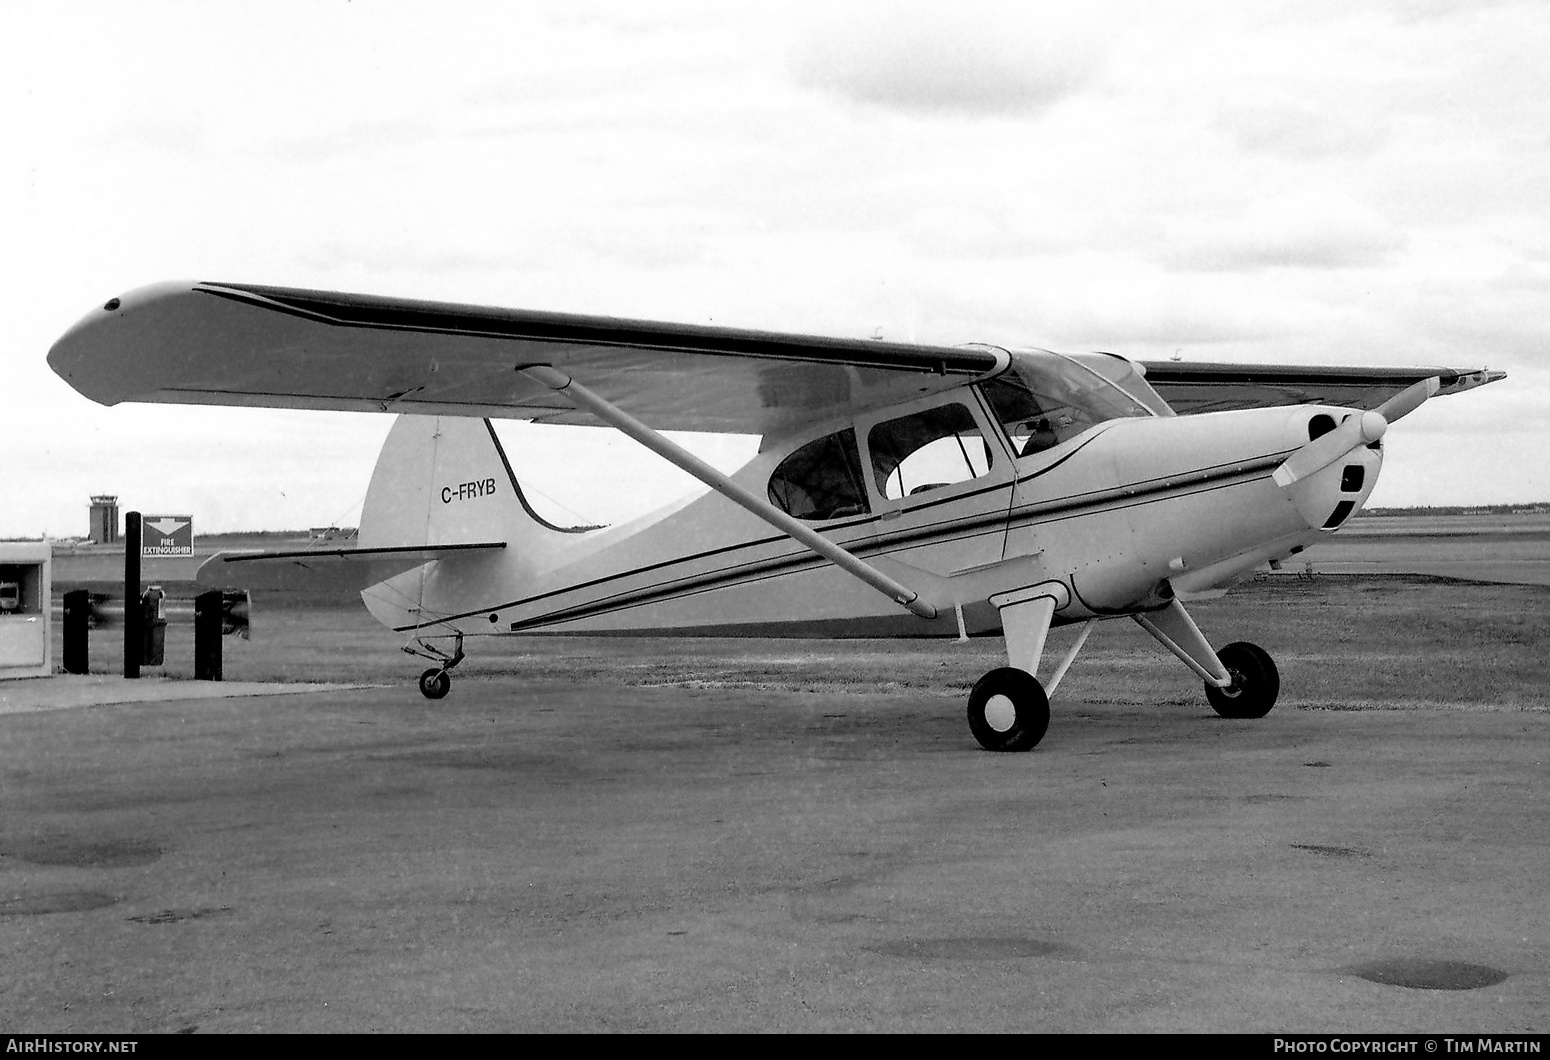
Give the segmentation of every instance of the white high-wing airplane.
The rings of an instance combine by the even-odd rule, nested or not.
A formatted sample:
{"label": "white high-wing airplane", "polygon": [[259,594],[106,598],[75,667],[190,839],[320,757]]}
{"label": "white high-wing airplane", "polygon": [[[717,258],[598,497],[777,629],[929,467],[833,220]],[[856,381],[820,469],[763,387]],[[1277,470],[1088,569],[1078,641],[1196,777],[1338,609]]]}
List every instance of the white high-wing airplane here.
{"label": "white high-wing airplane", "polygon": [[[427,698],[445,696],[466,635],[615,632],[819,636],[966,636],[1004,631],[1009,664],[983,675],[968,698],[969,728],[988,750],[1028,750],[1046,733],[1051,694],[1098,619],[1130,616],[1202,678],[1211,706],[1224,717],[1263,717],[1277,700],[1280,676],[1266,651],[1245,642],[1212,649],[1182,603],[1303,550],[1337,530],[1366,500],[1378,476],[1386,426],[1435,394],[1460,392],[1504,377],[1484,370],[1275,366],[1133,361],[1111,354],[1067,355],[989,345],[923,346],[501,309],[238,284],[170,283],[136,290],[93,310],[49,352],[52,369],[92,400],[187,403],[400,413],[381,451],[362,513],[358,548],[297,553],[226,553],[206,562],[201,582],[257,589],[343,568],[378,621],[407,637],[406,650],[435,662],[419,679]],[[614,426],[713,489],[616,528],[562,528],[530,508],[489,418]],[[760,434],[759,455],[726,477],[660,434],[666,430]],[[1035,676],[1052,625],[1085,623],[1076,643],[1042,684]]]}

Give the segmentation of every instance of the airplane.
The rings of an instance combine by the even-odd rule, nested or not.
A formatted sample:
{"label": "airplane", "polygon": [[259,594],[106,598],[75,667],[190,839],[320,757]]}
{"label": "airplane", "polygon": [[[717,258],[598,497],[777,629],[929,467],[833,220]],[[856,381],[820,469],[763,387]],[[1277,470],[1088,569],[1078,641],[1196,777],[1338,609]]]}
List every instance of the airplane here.
{"label": "airplane", "polygon": [[[49,365],[84,396],[106,405],[132,401],[396,413],[371,479],[355,548],[215,555],[199,571],[201,583],[257,589],[320,577],[357,587],[373,617],[407,639],[403,649],[432,663],[418,682],[427,699],[445,697],[468,636],[546,633],[1005,638],[1007,662],[978,679],[967,701],[968,728],[986,750],[1028,751],[1045,736],[1050,698],[1098,621],[1129,616],[1203,681],[1208,702],[1224,718],[1263,718],[1279,697],[1280,673],[1265,649],[1239,641],[1214,649],[1184,606],[1325,540],[1363,506],[1379,475],[1387,426],[1435,395],[1465,392],[1506,375],[1482,369],[1268,365],[1133,360],[1111,353],[1066,354],[991,344],[922,345],[531,311],[235,283],[170,282],[134,290],[95,308],[51,347]],[[613,427],[711,488],[616,527],[562,527],[535,513],[491,421],[497,419]],[[664,435],[667,430],[760,435],[758,454],[734,475],[722,474]],[[1051,627],[1080,623],[1079,636],[1045,680],[1037,676]]]}

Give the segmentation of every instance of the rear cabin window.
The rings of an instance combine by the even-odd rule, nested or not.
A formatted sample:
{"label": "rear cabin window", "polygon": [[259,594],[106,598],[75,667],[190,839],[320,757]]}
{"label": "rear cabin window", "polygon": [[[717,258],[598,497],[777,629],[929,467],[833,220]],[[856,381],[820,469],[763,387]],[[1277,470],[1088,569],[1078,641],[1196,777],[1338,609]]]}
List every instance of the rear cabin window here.
{"label": "rear cabin window", "polygon": [[782,461],[769,481],[768,496],[773,504],[793,517],[806,520],[821,520],[866,514],[869,510],[854,429],[847,429],[803,445]]}
{"label": "rear cabin window", "polygon": [[982,476],[988,472],[992,461],[991,452],[978,424],[966,406],[953,403],[878,424],[867,433],[877,491],[889,499],[900,499]]}

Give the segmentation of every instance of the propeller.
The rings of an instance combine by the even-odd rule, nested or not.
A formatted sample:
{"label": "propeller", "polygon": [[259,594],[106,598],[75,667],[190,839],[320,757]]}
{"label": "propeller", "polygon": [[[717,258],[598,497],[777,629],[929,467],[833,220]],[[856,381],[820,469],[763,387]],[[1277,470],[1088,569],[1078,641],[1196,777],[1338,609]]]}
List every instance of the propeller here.
{"label": "propeller", "polygon": [[1437,394],[1440,388],[1440,379],[1434,376],[1426,378],[1395,395],[1378,407],[1377,411],[1390,423],[1412,412],[1428,399]]}
{"label": "propeller", "polygon": [[1382,438],[1390,422],[1410,413],[1439,391],[1440,381],[1435,377],[1429,377],[1396,394],[1374,410],[1351,414],[1333,430],[1311,440],[1286,459],[1273,473],[1274,482],[1284,488],[1322,470],[1359,446],[1372,443]]}

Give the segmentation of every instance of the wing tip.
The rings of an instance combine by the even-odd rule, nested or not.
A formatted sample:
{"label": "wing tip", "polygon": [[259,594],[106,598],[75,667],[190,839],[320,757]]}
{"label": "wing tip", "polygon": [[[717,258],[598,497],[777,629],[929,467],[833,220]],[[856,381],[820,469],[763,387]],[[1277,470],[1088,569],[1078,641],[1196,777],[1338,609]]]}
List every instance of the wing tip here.
{"label": "wing tip", "polygon": [[1482,369],[1473,370],[1459,370],[1454,372],[1454,378],[1446,382],[1438,381],[1439,385],[1436,393],[1447,394],[1460,393],[1493,383],[1507,378],[1508,373],[1502,370]]}

